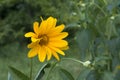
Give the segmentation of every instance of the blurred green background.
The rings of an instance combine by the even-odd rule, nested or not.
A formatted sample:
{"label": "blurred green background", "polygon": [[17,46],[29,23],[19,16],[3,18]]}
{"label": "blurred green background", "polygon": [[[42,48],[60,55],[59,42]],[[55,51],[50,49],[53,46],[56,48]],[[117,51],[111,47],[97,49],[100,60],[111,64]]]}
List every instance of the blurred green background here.
{"label": "blurred green background", "polygon": [[[66,39],[68,40],[70,48],[69,50],[65,51],[66,55],[65,57],[60,57],[63,58],[72,58],[83,61],[87,61],[89,60],[91,61],[94,68],[93,70],[87,68],[87,70],[82,64],[69,60],[61,60],[61,62],[59,62],[59,66],[63,67],[65,69],[72,74],[73,77],[77,80],[120,80],[120,76],[119,78],[120,72],[120,0],[0,0],[0,80],[6,80],[8,75],[8,72],[10,72],[10,70],[8,66],[12,66],[29,76],[30,70],[30,59],[27,58],[28,49],[27,48],[27,44],[30,43],[29,39],[25,39],[24,35],[26,32],[33,31],[32,26],[34,21],[41,21],[40,16],[42,16],[44,20],[50,16],[52,16],[58,19],[57,25],[62,24],[62,23],[66,25],[65,31],[69,32],[69,36]],[[49,80],[70,80],[62,74],[61,74],[57,68],[55,68],[52,72],[51,76],[50,76]],[[37,58],[32,59],[34,64],[33,69],[33,75],[34,77],[37,73],[39,69],[44,63],[40,63]],[[16,76],[14,80],[19,80]],[[56,61],[54,58],[50,61]]]}

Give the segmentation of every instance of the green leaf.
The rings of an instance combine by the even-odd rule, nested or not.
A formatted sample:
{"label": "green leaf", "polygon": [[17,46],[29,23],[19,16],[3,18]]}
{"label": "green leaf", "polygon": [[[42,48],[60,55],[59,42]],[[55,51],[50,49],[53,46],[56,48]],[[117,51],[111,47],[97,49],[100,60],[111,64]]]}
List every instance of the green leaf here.
{"label": "green leaf", "polygon": [[86,29],[80,32],[77,32],[76,39],[76,43],[77,41],[80,51],[81,52],[79,52],[81,56],[81,59],[85,59],[86,55],[87,56],[86,52],[89,47],[89,44],[92,38],[91,33],[88,29]]}
{"label": "green leaf", "polygon": [[71,74],[71,73],[66,70],[62,68],[59,70],[61,71],[63,76],[62,76],[64,80],[75,80]]}
{"label": "green leaf", "polygon": [[8,80],[13,80],[13,79],[10,72],[8,72]]}
{"label": "green leaf", "polygon": [[51,64],[47,63],[43,65],[40,69],[34,80],[39,80],[43,77],[45,73],[44,69],[50,67],[50,65]]}
{"label": "green leaf", "polygon": [[118,34],[116,30],[116,28],[112,20],[108,20],[108,22],[106,24],[106,30],[105,35],[106,35],[109,40],[111,37],[118,36]]}
{"label": "green leaf", "polygon": [[73,39],[75,36],[77,31],[78,32],[80,29],[80,25],[76,24],[69,24],[69,26],[68,24],[66,29],[65,27],[65,31],[69,33],[68,37],[67,38],[69,39]]}
{"label": "green leaf", "polygon": [[9,66],[10,70],[19,78],[22,80],[30,80],[28,76],[27,76],[23,73],[15,68],[11,66]]}
{"label": "green leaf", "polygon": [[102,78],[104,78],[101,80],[114,80],[113,74],[111,72],[105,71]]}
{"label": "green leaf", "polygon": [[96,73],[96,70],[91,70],[87,75],[85,78],[85,80],[102,80],[100,79],[100,75],[97,71]]}
{"label": "green leaf", "polygon": [[46,71],[46,74],[43,80],[48,80],[49,77],[52,71],[56,66],[56,64],[59,62],[55,62],[51,63],[51,65],[49,69],[49,70]]}
{"label": "green leaf", "polygon": [[[120,80],[120,69],[119,71],[117,67],[116,70],[114,72],[114,79],[116,80]],[[118,67],[119,67],[119,66],[118,65]]]}
{"label": "green leaf", "polygon": [[82,71],[81,72],[76,80],[86,80],[87,77],[91,70],[89,69],[85,69]]}

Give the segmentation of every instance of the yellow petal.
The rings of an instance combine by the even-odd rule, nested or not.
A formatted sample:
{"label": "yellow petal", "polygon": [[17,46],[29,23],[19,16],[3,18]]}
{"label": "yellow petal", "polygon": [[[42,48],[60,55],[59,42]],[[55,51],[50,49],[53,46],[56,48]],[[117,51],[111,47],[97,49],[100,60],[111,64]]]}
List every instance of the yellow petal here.
{"label": "yellow petal", "polygon": [[55,17],[53,21],[52,27],[55,27],[57,22],[57,19]]}
{"label": "yellow petal", "polygon": [[57,20],[58,19],[52,18],[54,17],[49,17],[47,20],[47,30],[49,30],[53,28],[55,28]]}
{"label": "yellow petal", "polygon": [[32,42],[35,42],[39,40],[40,39],[37,39],[33,37],[31,39]]}
{"label": "yellow petal", "polygon": [[49,40],[51,41],[60,40],[68,36],[68,33],[67,32],[63,32],[61,33],[60,33],[57,35],[53,37],[50,37]]}
{"label": "yellow petal", "polygon": [[38,57],[40,62],[44,62],[46,57],[46,51],[44,47],[42,46],[40,47],[39,45]]}
{"label": "yellow petal", "polygon": [[50,60],[52,56],[52,53],[50,49],[51,48],[45,47],[47,52],[47,60]]}
{"label": "yellow petal", "polygon": [[39,26],[38,28],[39,24],[38,22],[34,22],[33,25],[34,32],[37,34],[39,33]]}
{"label": "yellow petal", "polygon": [[63,51],[58,48],[51,46],[49,46],[50,48],[56,52],[57,52],[62,55],[64,56],[65,54]]}
{"label": "yellow petal", "polygon": [[36,39],[38,38],[31,37],[31,41],[34,42],[40,41],[42,38]]}
{"label": "yellow petal", "polygon": [[66,27],[64,26],[66,25],[62,24],[58,26],[54,29],[58,32],[64,31],[62,30]]}
{"label": "yellow petal", "polygon": [[36,36],[36,34],[32,32],[29,32],[25,34],[25,37],[29,37]]}
{"label": "yellow petal", "polygon": [[59,49],[64,50],[70,49],[69,48],[69,46],[66,46]]}
{"label": "yellow petal", "polygon": [[41,22],[39,29],[39,34],[43,34],[46,33],[47,23],[47,21],[45,20]]}
{"label": "yellow petal", "polygon": [[36,47],[32,49],[28,52],[28,56],[29,58],[34,57],[37,55],[37,50],[38,52],[37,47]]}
{"label": "yellow petal", "polygon": [[51,41],[47,44],[50,45],[51,45],[55,47],[61,47],[61,48],[68,45],[68,42],[64,40],[57,40],[55,41]]}
{"label": "yellow petal", "polygon": [[27,45],[29,46],[26,47],[30,48],[33,48],[39,45],[38,44],[37,42],[33,42]]}
{"label": "yellow petal", "polygon": [[54,28],[47,33],[49,37],[50,36],[54,36],[59,34],[58,33],[62,32],[65,27],[65,25],[63,24],[61,25],[60,25]]}
{"label": "yellow petal", "polygon": [[52,51],[53,56],[59,61],[60,59],[58,55],[55,51]]}

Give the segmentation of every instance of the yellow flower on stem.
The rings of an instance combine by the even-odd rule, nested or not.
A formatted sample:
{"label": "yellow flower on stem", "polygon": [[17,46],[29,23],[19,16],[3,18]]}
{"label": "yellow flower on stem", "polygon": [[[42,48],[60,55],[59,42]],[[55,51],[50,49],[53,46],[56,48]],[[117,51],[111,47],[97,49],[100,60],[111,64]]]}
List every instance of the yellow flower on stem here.
{"label": "yellow flower on stem", "polygon": [[67,50],[68,48],[68,42],[66,40],[62,40],[69,35],[68,34],[67,32],[62,32],[65,27],[65,26],[66,25],[62,24],[58,26],[56,26],[57,19],[52,17],[47,18],[49,19],[43,20],[42,21],[39,25],[39,22],[34,22],[33,25],[34,32],[29,32],[25,34],[25,37],[31,37],[31,41],[32,41],[29,45],[28,43],[28,48],[32,48],[31,49],[28,53],[28,57],[30,58],[34,57],[38,55],[39,60],[40,62],[44,62],[47,57],[47,60],[50,60],[52,56],[52,55],[58,60],[60,60],[58,54],[56,53],[58,53],[64,56],[66,54],[61,50]]}

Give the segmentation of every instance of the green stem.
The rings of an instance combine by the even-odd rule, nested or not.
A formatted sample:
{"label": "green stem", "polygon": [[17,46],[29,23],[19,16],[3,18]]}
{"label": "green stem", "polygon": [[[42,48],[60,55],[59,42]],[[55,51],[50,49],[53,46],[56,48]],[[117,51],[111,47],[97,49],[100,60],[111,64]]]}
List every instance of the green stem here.
{"label": "green stem", "polygon": [[33,63],[31,58],[30,63],[30,80],[32,80],[32,71]]}
{"label": "green stem", "polygon": [[107,16],[105,12],[98,4],[94,3],[93,4],[98,8],[99,8],[104,15]]}
{"label": "green stem", "polygon": [[62,58],[65,59],[71,60],[82,64],[85,62],[82,62],[82,61],[70,58]]}
{"label": "green stem", "polygon": [[57,63],[58,65],[58,62],[54,62],[56,63],[53,63],[47,75],[46,76],[45,80],[48,80],[49,76],[53,69],[56,65]]}

